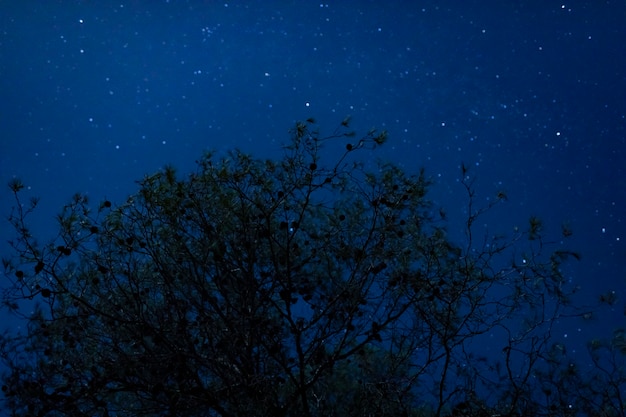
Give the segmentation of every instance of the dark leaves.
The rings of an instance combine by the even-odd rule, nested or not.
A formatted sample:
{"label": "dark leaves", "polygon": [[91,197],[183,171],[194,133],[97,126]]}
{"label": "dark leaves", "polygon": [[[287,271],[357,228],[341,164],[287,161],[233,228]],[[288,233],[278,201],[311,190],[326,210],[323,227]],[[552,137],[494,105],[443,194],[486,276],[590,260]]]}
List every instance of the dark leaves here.
{"label": "dark leaves", "polygon": [[57,251],[66,256],[67,256],[71,255],[71,251],[72,252],[70,248],[66,246],[57,246]]}
{"label": "dark leaves", "polygon": [[528,236],[529,240],[535,240],[539,238],[541,234],[543,228],[543,224],[541,220],[537,217],[535,216],[531,216],[529,220],[529,227]]}
{"label": "dark leaves", "polygon": [[388,135],[387,131],[382,131],[377,135],[373,137],[373,140],[376,145],[380,145],[384,144],[387,140],[388,139]]}
{"label": "dark leaves", "polygon": [[565,223],[561,225],[561,228],[562,236],[566,238],[572,236],[573,232],[573,231],[570,225],[566,223]]}
{"label": "dark leaves", "polygon": [[384,262],[380,262],[380,263],[374,266],[372,266],[371,271],[373,274],[377,274],[379,273],[386,268],[387,268],[387,264]]}
{"label": "dark leaves", "polygon": [[287,305],[294,304],[297,302],[297,298],[292,296],[292,291],[288,289],[284,289],[279,292],[280,299],[281,298]]}
{"label": "dark leaves", "polygon": [[9,181],[8,185],[12,192],[16,193],[20,191],[25,187],[24,183],[20,180],[16,178],[14,178]]}
{"label": "dark leaves", "polygon": [[599,300],[602,304],[606,304],[610,306],[612,306],[616,304],[618,300],[618,297],[616,291],[612,290],[611,290],[604,293],[599,296]]}

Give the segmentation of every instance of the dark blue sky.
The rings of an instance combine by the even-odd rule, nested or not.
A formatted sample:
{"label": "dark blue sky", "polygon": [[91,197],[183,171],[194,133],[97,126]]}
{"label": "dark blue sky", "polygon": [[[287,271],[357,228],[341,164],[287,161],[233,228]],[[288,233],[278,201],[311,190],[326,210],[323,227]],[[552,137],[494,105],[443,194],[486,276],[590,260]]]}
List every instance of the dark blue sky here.
{"label": "dark blue sky", "polygon": [[[314,116],[329,133],[346,115],[353,115],[353,126],[363,133],[372,126],[389,130],[390,141],[376,156],[416,172],[422,165],[436,181],[432,197],[448,211],[451,222],[463,220],[463,190],[458,181],[461,162],[471,166],[481,204],[498,190],[505,190],[510,200],[483,223],[490,233],[511,231],[515,226],[523,226],[530,215],[540,216],[557,240],[563,221],[575,231],[568,246],[584,255],[568,276],[590,300],[611,289],[617,292],[621,300],[596,323],[565,321],[554,336],[576,348],[590,337],[608,337],[612,328],[625,325],[624,308],[626,269],[626,184],[624,168],[626,157],[626,6],[623,1],[333,1],[130,1],[105,2],[43,1],[0,1],[0,179],[21,178],[42,203],[32,226],[44,238],[54,237],[54,216],[75,192],[87,193],[95,203],[104,198],[120,201],[137,189],[135,181],[169,163],[188,172],[203,150],[239,148],[262,157],[278,157],[294,121]],[[8,215],[12,202],[7,187],[0,189],[0,212]],[[11,235],[6,222],[0,228],[2,255],[9,254],[5,242]]]}

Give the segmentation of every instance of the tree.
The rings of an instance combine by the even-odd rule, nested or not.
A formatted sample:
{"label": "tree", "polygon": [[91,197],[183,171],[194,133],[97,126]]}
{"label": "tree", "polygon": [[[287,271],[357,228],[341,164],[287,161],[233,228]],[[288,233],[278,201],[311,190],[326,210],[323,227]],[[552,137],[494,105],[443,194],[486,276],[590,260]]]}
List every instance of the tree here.
{"label": "tree", "polygon": [[[535,380],[541,362],[555,351],[548,332],[557,318],[578,313],[568,306],[569,290],[561,272],[562,263],[578,254],[557,248],[549,252],[540,221],[532,217],[528,229],[509,236],[475,236],[474,224],[482,214],[507,197],[501,192],[486,207],[476,208],[473,185],[465,167],[461,179],[468,200],[464,242],[454,243],[447,237],[445,221],[426,196],[431,183],[422,170],[412,176],[393,164],[379,163],[372,173],[355,156],[384,144],[388,135],[373,129],[357,141],[346,118],[334,133],[322,138],[313,120],[297,123],[281,160],[258,160],[237,150],[219,161],[209,152],[198,161],[196,171],[182,178],[170,167],[142,179],[138,193],[119,206],[105,200],[93,211],[84,195],[76,195],[58,216],[59,232],[52,242],[42,246],[29,232],[27,221],[38,203],[23,204],[20,181],[10,183],[17,203],[9,219],[18,236],[12,243],[16,256],[3,262],[10,285],[3,295],[3,304],[17,314],[24,299],[37,302],[25,334],[6,333],[1,339],[1,355],[9,369],[2,380],[6,407],[15,416],[245,416],[480,415],[552,412]],[[503,335],[501,357],[487,358],[476,348],[490,332]],[[324,146],[345,146],[334,164],[324,162]],[[556,378],[547,368],[543,379]]]}

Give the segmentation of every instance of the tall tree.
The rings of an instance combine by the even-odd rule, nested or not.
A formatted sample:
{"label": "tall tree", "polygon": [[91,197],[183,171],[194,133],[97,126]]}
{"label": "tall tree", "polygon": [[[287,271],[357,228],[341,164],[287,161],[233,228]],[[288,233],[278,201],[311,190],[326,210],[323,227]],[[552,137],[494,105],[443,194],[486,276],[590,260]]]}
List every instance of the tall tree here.
{"label": "tall tree", "polygon": [[[575,253],[559,250],[547,253],[540,220],[532,218],[527,229],[508,236],[474,236],[475,220],[507,196],[499,192],[488,206],[477,208],[472,183],[465,167],[460,181],[467,194],[466,240],[455,243],[448,238],[443,214],[425,196],[431,184],[423,171],[411,175],[393,164],[380,163],[371,173],[357,155],[385,143],[386,132],[372,131],[357,140],[346,119],[332,135],[321,137],[313,120],[297,123],[281,160],[259,160],[238,151],[220,160],[209,152],[198,161],[196,171],[182,178],[170,167],[141,180],[138,193],[119,206],[105,200],[93,211],[84,195],[76,195],[58,217],[58,236],[43,246],[29,231],[27,220],[38,202],[23,203],[20,181],[10,183],[17,202],[10,220],[18,236],[12,243],[16,256],[3,262],[11,283],[2,300],[16,314],[21,300],[37,301],[25,334],[4,334],[1,353],[10,370],[4,377],[5,406],[15,415],[86,416],[283,416],[442,415],[455,412],[478,415],[494,408],[503,414],[544,411],[548,404],[537,400],[540,389],[532,380],[541,360],[553,352],[549,329],[568,308],[568,290],[560,265]],[[500,357],[486,357],[475,347],[493,333],[500,337]],[[343,147],[336,161],[325,162],[324,145],[330,148]]]}

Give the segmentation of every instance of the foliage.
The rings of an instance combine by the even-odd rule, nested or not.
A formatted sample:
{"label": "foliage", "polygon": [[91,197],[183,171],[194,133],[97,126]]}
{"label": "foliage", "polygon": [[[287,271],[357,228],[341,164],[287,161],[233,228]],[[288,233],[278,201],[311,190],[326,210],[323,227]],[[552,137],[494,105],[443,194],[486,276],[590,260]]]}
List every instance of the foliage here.
{"label": "foliage", "polygon": [[[24,299],[37,301],[25,334],[6,333],[1,340],[1,353],[10,370],[4,376],[5,407],[15,416],[310,416],[515,415],[555,415],[552,397],[545,401],[545,387],[572,380],[549,337],[555,319],[578,313],[568,303],[569,290],[561,272],[562,263],[576,254],[562,250],[548,252],[540,220],[531,217],[528,229],[508,237],[474,237],[475,220],[507,197],[501,191],[488,207],[476,208],[472,182],[464,166],[461,181],[468,196],[466,241],[456,244],[448,239],[444,222],[426,195],[431,183],[422,171],[413,176],[393,164],[380,163],[372,173],[353,155],[371,151],[386,141],[386,133],[373,130],[356,142],[347,118],[333,134],[321,138],[313,120],[297,123],[281,161],[258,160],[237,150],[219,161],[209,152],[198,161],[196,171],[181,179],[171,167],[142,179],[138,193],[119,206],[104,200],[94,212],[85,196],[76,195],[58,216],[59,232],[50,244],[41,245],[29,232],[27,221],[38,202],[22,203],[20,181],[9,184],[17,199],[10,221],[18,236],[12,243],[16,256],[3,262],[11,284],[3,296],[3,304],[17,314]],[[584,405],[574,391],[562,392],[558,401],[578,407],[619,407],[590,391]],[[503,336],[497,355],[484,356],[480,347],[492,333]],[[330,146],[344,146],[336,162],[325,166],[322,144]]]}

